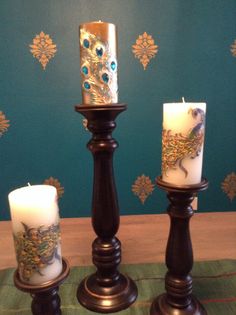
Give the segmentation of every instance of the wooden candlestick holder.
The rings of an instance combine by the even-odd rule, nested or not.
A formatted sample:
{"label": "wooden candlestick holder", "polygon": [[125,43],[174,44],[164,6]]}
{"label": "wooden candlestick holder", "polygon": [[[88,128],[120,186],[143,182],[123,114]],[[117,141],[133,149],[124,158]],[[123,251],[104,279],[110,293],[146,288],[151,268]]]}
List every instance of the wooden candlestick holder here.
{"label": "wooden candlestick holder", "polygon": [[88,149],[92,152],[94,160],[94,177],[92,207],[92,223],[94,230],[98,237],[94,241],[92,245],[92,257],[94,265],[97,267],[97,271],[83,280],[78,287],[77,296],[79,302],[86,308],[95,312],[108,313],[117,312],[130,306],[137,299],[137,288],[134,282],[128,276],[121,274],[118,270],[118,266],[121,261],[121,243],[115,236],[119,227],[119,209],[114,177],[113,170],[113,154],[118,144],[112,137],[112,132],[116,126],[115,120],[118,115],[127,108],[125,104],[108,104],[106,105],[79,105],[75,107],[75,110],[83,115],[88,121],[88,128],[92,134],[92,138],[87,145]]}
{"label": "wooden candlestick holder", "polygon": [[208,181],[204,179],[198,184],[194,185],[178,186],[162,181],[161,177],[157,177],[157,186],[166,191],[170,204],[167,210],[171,220],[170,229],[166,252],[166,263],[168,270],[165,277],[165,283],[166,293],[159,296],[153,301],[150,312],[151,315],[207,315],[206,311],[200,303],[192,294],[192,278],[190,274],[193,264],[193,254],[189,226],[189,222],[194,212],[191,206],[191,202],[192,202],[196,193],[205,190],[208,186]]}
{"label": "wooden candlestick holder", "polygon": [[63,283],[66,278],[68,277],[70,270],[68,261],[62,257],[62,271],[60,275],[54,279],[43,284],[39,285],[30,285],[22,282],[19,276],[18,270],[15,271],[14,276],[14,283],[16,287],[20,290],[24,292],[30,293],[32,297],[31,309],[33,315],[61,315],[60,302],[60,298],[58,294],[59,285]]}

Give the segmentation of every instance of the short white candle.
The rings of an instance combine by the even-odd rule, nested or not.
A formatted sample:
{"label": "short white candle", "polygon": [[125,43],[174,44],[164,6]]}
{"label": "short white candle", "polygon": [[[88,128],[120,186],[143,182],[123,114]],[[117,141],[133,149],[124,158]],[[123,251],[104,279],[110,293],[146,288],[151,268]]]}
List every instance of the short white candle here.
{"label": "short white candle", "polygon": [[48,185],[34,185],[20,188],[13,191],[8,195],[12,222],[13,231],[19,275],[22,281],[34,285],[39,285],[55,278],[61,273],[62,269],[61,248],[60,239],[59,216],[59,211],[57,201],[57,192],[55,187]]}
{"label": "short white candle", "polygon": [[185,103],[183,99],[183,103],[165,103],[163,107],[163,124],[162,147],[162,179],[166,182],[177,185],[190,185],[199,183],[201,181],[202,171],[203,150],[204,140],[205,123],[206,103]]}

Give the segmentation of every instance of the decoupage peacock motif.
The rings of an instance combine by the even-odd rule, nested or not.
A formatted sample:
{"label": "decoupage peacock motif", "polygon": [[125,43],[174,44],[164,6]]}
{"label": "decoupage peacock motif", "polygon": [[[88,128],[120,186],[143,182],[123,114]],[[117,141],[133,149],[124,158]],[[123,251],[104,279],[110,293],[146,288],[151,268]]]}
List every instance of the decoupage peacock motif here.
{"label": "decoupage peacock motif", "polygon": [[184,166],[184,160],[187,158],[195,159],[201,152],[204,139],[205,119],[205,114],[203,110],[199,108],[190,108],[188,112],[194,119],[196,123],[186,136],[179,133],[173,134],[171,130],[163,130],[162,141],[162,172],[168,176],[168,170],[174,170],[178,168],[184,173],[185,177],[189,176],[188,175],[188,171]]}
{"label": "decoupage peacock motif", "polygon": [[25,281],[29,281],[31,276],[36,272],[43,276],[43,268],[53,263],[55,259],[62,259],[58,253],[58,245],[60,241],[60,229],[59,224],[53,224],[47,227],[43,226],[36,228],[31,228],[24,223],[22,223],[24,231],[17,232],[14,236],[14,241],[16,252],[17,259],[19,267],[19,272],[22,277]]}
{"label": "decoupage peacock motif", "polygon": [[80,29],[80,44],[82,48],[81,51],[81,63],[82,85],[83,88],[90,96],[92,104],[96,104],[117,103],[117,62],[116,57],[111,54],[108,43],[103,42],[93,34],[89,33],[84,29]]}

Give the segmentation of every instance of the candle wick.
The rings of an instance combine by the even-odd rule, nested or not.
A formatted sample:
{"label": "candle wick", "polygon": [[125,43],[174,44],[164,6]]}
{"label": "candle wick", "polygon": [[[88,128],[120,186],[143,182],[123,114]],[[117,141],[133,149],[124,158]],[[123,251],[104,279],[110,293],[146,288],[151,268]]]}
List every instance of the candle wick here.
{"label": "candle wick", "polygon": [[28,186],[32,186],[31,185],[28,181],[27,185],[28,183]]}
{"label": "candle wick", "polygon": [[182,102],[185,103],[185,100],[183,96],[182,98]]}

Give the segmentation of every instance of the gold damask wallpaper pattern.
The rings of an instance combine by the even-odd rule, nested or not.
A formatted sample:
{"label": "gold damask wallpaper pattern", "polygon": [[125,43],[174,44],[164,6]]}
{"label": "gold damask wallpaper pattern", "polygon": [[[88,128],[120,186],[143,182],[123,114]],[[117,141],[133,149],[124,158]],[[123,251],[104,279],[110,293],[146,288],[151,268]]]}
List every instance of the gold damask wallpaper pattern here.
{"label": "gold damask wallpaper pattern", "polygon": [[154,185],[149,177],[144,175],[142,175],[137,177],[137,178],[132,186],[132,190],[134,194],[135,195],[139,198],[142,204],[144,204],[149,195],[151,195],[154,189],[155,185]]}
{"label": "gold damask wallpaper pattern", "polygon": [[143,67],[145,71],[151,59],[154,58],[158,51],[158,47],[155,43],[154,40],[151,35],[147,34],[147,32],[144,32],[141,36],[140,34],[136,40],[136,44],[132,45],[133,51],[135,58],[138,58],[143,66]]}
{"label": "gold damask wallpaper pattern", "polygon": [[9,122],[9,120],[7,120],[5,115],[1,110],[0,113],[0,137],[7,131],[10,125]]}
{"label": "gold damask wallpaper pattern", "polygon": [[235,39],[233,44],[231,46],[231,52],[234,57],[236,57],[236,39]]}
{"label": "gold damask wallpaper pattern", "polygon": [[33,40],[33,42],[30,46],[30,51],[33,55],[41,64],[43,68],[44,71],[50,59],[54,57],[56,52],[57,52],[56,44],[54,44],[50,36],[42,31],[39,33],[41,34],[37,34]]}
{"label": "gold damask wallpaper pattern", "polygon": [[58,199],[59,198],[61,198],[64,193],[64,187],[61,186],[61,184],[58,179],[52,177],[48,177],[50,178],[44,180],[43,184],[48,185],[54,186],[57,190]]}
{"label": "gold damask wallpaper pattern", "polygon": [[[127,50],[121,51],[121,55],[123,54],[126,64],[130,67],[135,67],[134,71],[139,70],[144,70],[147,72],[153,69],[152,66],[156,65],[156,62],[163,62],[161,54],[158,54],[160,47],[163,47],[162,53],[163,52],[172,47],[169,38],[164,36],[165,34],[161,28],[156,27],[151,30],[152,35],[149,34],[150,21],[148,18],[144,24],[144,28],[138,30],[137,25],[130,25],[130,31],[135,34],[132,38],[125,42],[125,46],[130,51],[128,55]],[[35,26],[37,30],[30,33],[27,38],[27,46],[25,47],[23,39],[20,43],[27,54],[28,60],[32,62],[34,56],[38,67],[42,73],[46,73],[46,77],[49,72],[45,71],[46,72],[41,71],[51,66],[50,62],[56,56],[59,61],[59,54],[57,55],[59,44],[60,44],[60,50],[64,50],[66,51],[73,46],[70,40],[64,41],[65,37],[63,37],[66,32],[62,33],[61,28],[57,28],[57,24],[53,30],[47,31],[45,30],[46,20],[42,18],[42,30],[37,28],[38,24],[31,25],[32,21],[28,25],[33,30]],[[155,184],[150,177],[154,178],[156,174],[152,174],[149,176],[144,175],[144,165],[137,165],[138,169],[134,178],[137,177],[131,185],[130,183],[128,189],[129,193],[129,197],[135,199],[137,197],[141,205],[144,206],[147,200],[151,203],[154,199],[154,195],[158,192],[158,189],[155,190]],[[229,175],[225,174],[222,179],[225,177],[223,181],[219,179],[214,184],[223,196],[225,194],[228,204],[233,201],[235,201],[236,193],[236,173],[231,170],[232,171]],[[236,41],[234,33],[227,42],[226,46],[221,47],[222,51],[226,52],[228,58],[235,63],[236,51]],[[55,186],[58,192],[58,197],[63,197],[65,189],[67,191],[71,188],[67,186],[64,188],[58,179],[51,176],[44,180],[44,184],[47,184]],[[0,111],[0,137],[7,132],[10,126],[10,122],[2,111]],[[68,25],[63,25],[63,29],[66,28],[71,32],[72,27],[74,30],[74,42],[78,41],[78,25],[71,24],[69,30]],[[58,62],[53,70],[55,73],[55,81],[51,82],[56,86],[59,83],[56,78],[58,71],[61,71],[59,62]],[[79,98],[80,92],[80,87],[79,82],[80,76],[79,72],[77,76],[76,88],[74,88],[75,93]],[[34,102],[34,96],[30,91],[30,79],[29,81],[26,90],[31,102]],[[69,65],[72,61],[67,58],[63,58],[63,65]],[[79,65],[79,54],[76,48],[73,52]],[[87,130],[87,120],[83,119],[80,124],[83,124],[84,130]],[[177,34],[176,30],[170,27],[169,36]],[[157,87],[160,83],[153,76],[149,79],[155,81]],[[136,58],[138,62],[135,62],[130,66],[130,59],[133,59]],[[135,96],[127,94],[127,95],[132,101]],[[141,88],[143,89],[143,94],[146,93],[144,83]],[[187,66],[194,70],[194,63]],[[195,35],[203,36],[195,29]],[[17,117],[11,117],[11,126],[13,119],[16,121]],[[73,85],[75,81],[70,83],[72,86],[70,92],[73,91]],[[35,73],[32,73],[30,77],[34,79]],[[125,37],[124,33],[119,35],[119,40],[121,36]],[[19,88],[20,93],[25,86]],[[147,113],[147,118],[150,112],[146,111],[145,116]],[[186,36],[190,36],[189,32],[186,32]],[[37,87],[41,88],[39,81]],[[160,97],[161,93],[154,95]],[[162,73],[163,79],[166,73]],[[66,198],[62,198],[62,204]],[[55,92],[54,98],[58,97]],[[177,38],[175,45],[178,45]],[[54,12],[51,12],[52,16],[54,16]],[[11,49],[15,49],[14,44]],[[47,174],[51,174],[50,169]],[[38,83],[36,79],[34,84]],[[126,23],[130,23],[128,19]],[[78,51],[79,49],[79,41],[78,43]],[[176,62],[178,58],[176,54]],[[58,41],[57,44],[53,41]],[[8,92],[3,92],[7,95]],[[166,29],[163,25],[165,31],[166,33]],[[8,70],[6,66],[6,73]],[[163,89],[166,87],[162,85]],[[63,178],[63,171],[61,175]],[[171,51],[175,54],[174,50]],[[225,75],[223,72],[222,77]],[[159,37],[161,40],[159,43]],[[213,43],[209,43],[210,46]],[[14,42],[14,37],[12,42]],[[198,89],[196,93],[198,93]],[[164,46],[169,45],[171,46]],[[49,90],[50,92],[50,85]]]}
{"label": "gold damask wallpaper pattern", "polygon": [[233,173],[228,174],[225,178],[221,185],[222,189],[226,194],[231,201],[235,198],[236,194],[236,174],[235,172],[231,172]]}
{"label": "gold damask wallpaper pattern", "polygon": [[[33,42],[30,46],[30,51],[33,55],[41,64],[44,71],[50,59],[54,57],[57,51],[57,45],[53,41],[49,34],[46,34],[42,31],[33,38]],[[142,33],[144,34],[138,36],[134,45],[132,45],[132,51],[135,58],[139,59],[140,63],[143,65],[143,69],[146,70],[149,63],[150,63],[151,59],[155,57],[158,52],[158,47],[155,43],[153,37],[146,32]],[[143,205],[148,197],[152,194],[155,186],[149,177],[144,175],[142,175],[137,177],[137,178],[132,186],[132,190],[133,194],[137,196]],[[236,195],[236,174],[233,172],[227,176],[221,184],[221,188],[231,201],[233,200]],[[44,184],[54,185],[57,189],[59,199],[64,193],[64,188],[57,179],[50,177],[44,181]],[[10,125],[3,112],[0,111],[0,137],[7,131]],[[236,57],[236,40],[234,40],[230,50],[233,57]],[[86,131],[87,129],[87,120],[83,118],[82,123]]]}

